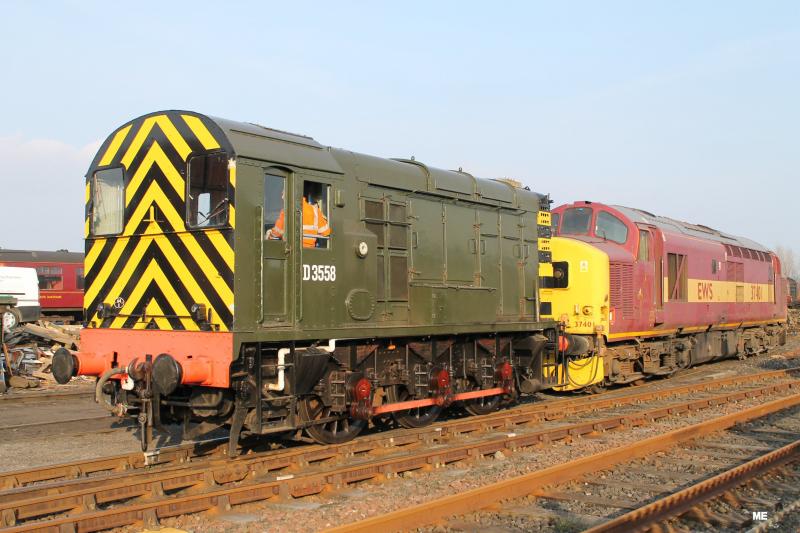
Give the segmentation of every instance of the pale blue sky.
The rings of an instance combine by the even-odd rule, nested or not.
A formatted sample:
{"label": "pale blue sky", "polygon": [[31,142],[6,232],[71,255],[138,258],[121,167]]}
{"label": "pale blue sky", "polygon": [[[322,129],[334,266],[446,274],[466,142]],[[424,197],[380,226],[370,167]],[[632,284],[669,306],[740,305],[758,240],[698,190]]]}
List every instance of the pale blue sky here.
{"label": "pale blue sky", "polygon": [[484,177],[513,176],[560,203],[580,199],[620,203],[750,237],[772,247],[781,244],[800,250],[796,213],[800,210],[800,2],[655,1],[651,2],[304,2],[1,2],[0,45],[3,60],[0,81],[0,204],[16,230],[0,232],[0,247],[81,249],[84,173],[99,142],[121,123],[154,110],[180,108],[308,134],[322,143],[385,157],[414,157],[434,166],[463,169]]}

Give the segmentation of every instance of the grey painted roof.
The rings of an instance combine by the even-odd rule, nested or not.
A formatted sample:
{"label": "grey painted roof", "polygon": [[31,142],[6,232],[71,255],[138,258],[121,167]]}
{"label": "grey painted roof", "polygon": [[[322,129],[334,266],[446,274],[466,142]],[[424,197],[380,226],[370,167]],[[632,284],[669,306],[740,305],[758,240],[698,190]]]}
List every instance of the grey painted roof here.
{"label": "grey painted roof", "polygon": [[703,225],[698,225],[672,219],[667,217],[658,216],[642,210],[623,206],[611,205],[634,222],[650,224],[664,230],[681,233],[690,236],[706,240],[714,241],[724,244],[733,245],[769,253],[769,249],[758,243],[747,238],[730,235]]}

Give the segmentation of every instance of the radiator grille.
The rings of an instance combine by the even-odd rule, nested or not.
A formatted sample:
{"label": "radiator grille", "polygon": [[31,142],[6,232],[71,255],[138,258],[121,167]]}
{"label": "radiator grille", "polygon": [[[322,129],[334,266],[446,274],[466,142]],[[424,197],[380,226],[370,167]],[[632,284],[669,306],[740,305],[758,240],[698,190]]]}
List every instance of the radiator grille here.
{"label": "radiator grille", "polygon": [[630,319],[634,317],[633,294],[633,265],[629,263],[616,263],[612,262],[610,265],[610,301],[612,308],[616,309],[623,319]]}

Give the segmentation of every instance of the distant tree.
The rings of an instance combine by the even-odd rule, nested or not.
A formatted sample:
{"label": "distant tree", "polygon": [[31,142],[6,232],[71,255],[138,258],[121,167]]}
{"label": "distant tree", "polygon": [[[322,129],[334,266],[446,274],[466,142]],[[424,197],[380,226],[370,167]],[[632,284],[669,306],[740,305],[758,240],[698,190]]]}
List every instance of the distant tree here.
{"label": "distant tree", "polygon": [[776,254],[781,262],[782,273],[784,277],[790,277],[796,280],[800,272],[800,265],[798,262],[798,258],[792,249],[780,245],[776,247]]}

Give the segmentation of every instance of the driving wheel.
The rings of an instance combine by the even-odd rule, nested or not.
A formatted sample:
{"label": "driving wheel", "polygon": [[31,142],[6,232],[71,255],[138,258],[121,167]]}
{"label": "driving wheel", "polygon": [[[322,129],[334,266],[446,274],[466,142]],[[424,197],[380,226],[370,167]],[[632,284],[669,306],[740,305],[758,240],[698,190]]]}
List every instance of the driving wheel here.
{"label": "driving wheel", "polygon": [[[434,422],[442,411],[442,406],[432,405],[391,413],[397,424],[406,428],[418,428],[426,426]],[[387,393],[389,403],[396,403],[411,400],[412,398],[407,388],[403,385],[396,385],[388,388]]]}
{"label": "driving wheel", "polygon": [[305,422],[321,421],[320,423],[312,425],[306,428],[308,435],[317,442],[323,444],[339,444],[350,440],[359,434],[367,425],[367,421],[351,418],[347,414],[333,413],[329,406],[325,406],[318,396],[308,396],[299,402],[299,410],[301,418]]}

